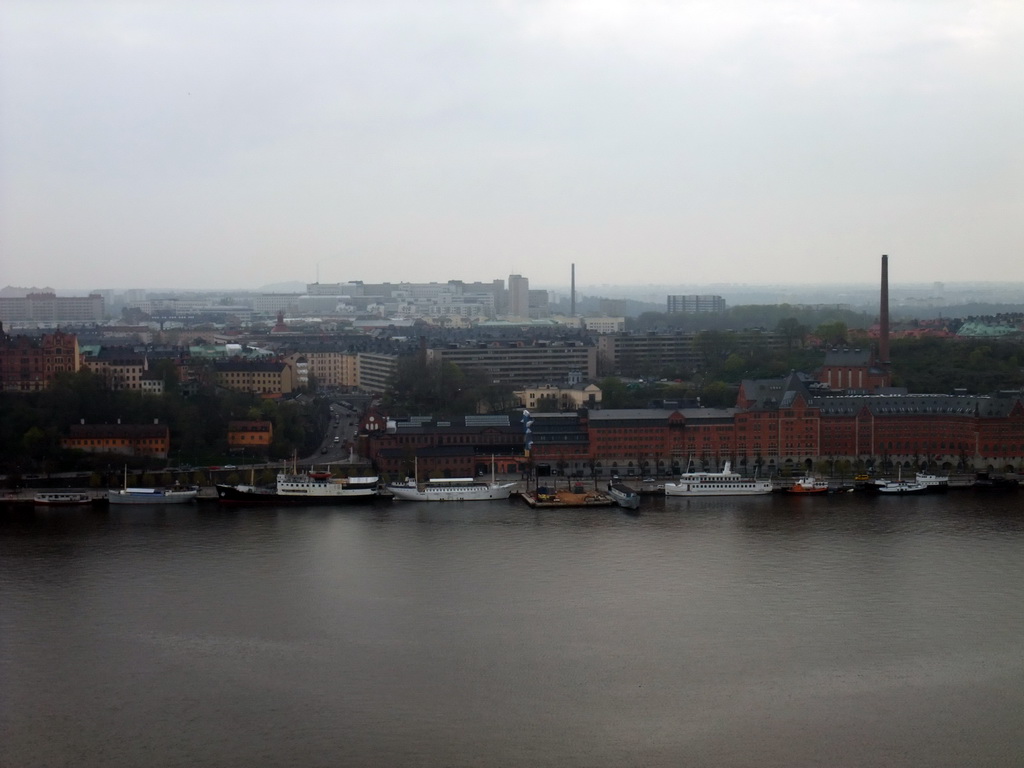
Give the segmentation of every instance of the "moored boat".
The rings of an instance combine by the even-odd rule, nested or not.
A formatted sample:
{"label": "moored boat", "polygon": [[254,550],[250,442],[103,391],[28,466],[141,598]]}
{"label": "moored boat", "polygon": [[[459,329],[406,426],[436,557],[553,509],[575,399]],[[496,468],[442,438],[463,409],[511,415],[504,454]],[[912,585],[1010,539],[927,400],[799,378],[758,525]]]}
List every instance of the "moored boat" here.
{"label": "moored boat", "polygon": [[178,504],[194,501],[200,489],[196,486],[185,487],[177,485],[165,488],[151,487],[129,487],[127,483],[128,478],[127,467],[125,467],[124,486],[119,489],[108,489],[107,494],[107,500],[110,504],[121,505],[144,504]]}
{"label": "moored boat", "polygon": [[984,471],[976,474],[973,486],[974,490],[985,491],[1004,491],[1017,490],[1019,487],[1019,480],[1015,477],[1007,477],[1003,475],[994,474]]}
{"label": "moored boat", "polygon": [[409,478],[403,483],[389,483],[384,487],[397,499],[407,501],[443,502],[450,501],[476,501],[508,499],[517,484],[513,482],[500,482],[496,480],[493,457],[491,482],[480,481],[470,477],[429,479],[425,482],[417,481],[418,463],[414,463],[414,476]]}
{"label": "moored boat", "polygon": [[120,489],[109,489],[107,495],[107,499],[110,504],[124,505],[133,504],[177,504],[191,502],[196,498],[199,489],[195,487],[185,488],[161,488],[128,487]]}
{"label": "moored boat", "polygon": [[932,474],[917,472],[915,478],[915,482],[924,485],[929,492],[943,492],[949,489],[949,476],[940,476]]}
{"label": "moored boat", "polygon": [[910,481],[902,479],[902,471],[900,470],[897,480],[878,480],[876,488],[878,492],[885,494],[899,495],[908,494],[919,494],[928,492],[928,486],[918,481]]}
{"label": "moored boat", "polygon": [[928,492],[928,487],[916,481],[896,480],[894,481],[889,481],[877,487],[878,493],[889,494],[918,494]]}
{"label": "moored boat", "polygon": [[725,462],[722,472],[687,472],[682,474],[678,482],[665,484],[665,496],[732,496],[769,494],[773,492],[773,486],[770,480],[754,478],[746,478],[731,470],[731,462]]}
{"label": "moored boat", "polygon": [[37,505],[46,506],[77,506],[92,504],[92,498],[87,494],[80,492],[56,491],[40,491],[33,495],[33,503]]}
{"label": "moored boat", "polygon": [[411,478],[404,483],[387,484],[386,488],[396,499],[410,501],[438,501],[495,500],[508,499],[517,483],[512,482],[481,482],[471,478],[438,478],[419,483]]}
{"label": "moored boat", "polygon": [[241,484],[237,485],[217,484],[216,489],[218,501],[226,504],[311,505],[329,505],[373,500],[378,494],[379,476],[366,476],[334,478],[331,472],[301,472],[294,468],[291,472],[281,472],[277,474],[276,483],[273,487]]}
{"label": "moored boat", "polygon": [[787,490],[788,493],[801,494],[823,494],[829,491],[829,482],[809,475],[807,475],[795,481]]}
{"label": "moored boat", "polygon": [[612,482],[608,484],[608,493],[618,506],[628,509],[638,509],[640,502],[640,497],[639,493],[630,487],[622,483],[616,482]]}

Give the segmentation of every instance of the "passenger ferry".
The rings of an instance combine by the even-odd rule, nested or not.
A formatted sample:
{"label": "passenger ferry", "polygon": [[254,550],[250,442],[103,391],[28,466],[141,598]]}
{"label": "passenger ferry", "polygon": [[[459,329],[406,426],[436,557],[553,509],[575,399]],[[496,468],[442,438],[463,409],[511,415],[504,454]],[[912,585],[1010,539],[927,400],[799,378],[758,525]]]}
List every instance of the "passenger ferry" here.
{"label": "passenger ferry", "polygon": [[508,499],[517,484],[513,482],[481,482],[471,478],[443,478],[431,479],[421,484],[410,478],[406,483],[393,483],[386,486],[396,499],[410,501],[453,501],[476,500],[493,500]]}
{"label": "passenger ferry", "polygon": [[773,492],[773,485],[768,479],[746,478],[731,470],[731,462],[726,462],[721,472],[687,472],[682,474],[678,482],[665,484],[665,496],[737,496],[769,494]]}
{"label": "passenger ferry", "polygon": [[294,468],[291,472],[283,471],[277,474],[275,486],[269,488],[253,484],[243,485],[217,484],[216,489],[218,500],[226,504],[309,505],[331,505],[352,502],[362,502],[371,501],[378,496],[379,476],[369,476],[335,478],[330,471],[315,471],[301,472]]}
{"label": "passenger ferry", "polygon": [[916,475],[915,480],[917,483],[925,486],[929,492],[944,492],[949,489],[949,477],[919,472]]}
{"label": "passenger ferry", "polygon": [[409,501],[433,501],[438,502],[449,501],[494,500],[508,499],[517,484],[513,482],[500,482],[496,481],[494,461],[492,456],[490,482],[479,481],[472,477],[430,479],[425,482],[418,482],[418,461],[414,460],[414,474],[403,483],[389,483],[385,487],[395,499]]}

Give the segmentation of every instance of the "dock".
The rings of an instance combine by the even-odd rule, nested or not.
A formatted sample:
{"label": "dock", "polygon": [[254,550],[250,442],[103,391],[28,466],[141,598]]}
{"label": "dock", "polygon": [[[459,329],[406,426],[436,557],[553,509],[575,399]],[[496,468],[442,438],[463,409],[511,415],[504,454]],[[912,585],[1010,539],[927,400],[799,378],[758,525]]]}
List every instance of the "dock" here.
{"label": "dock", "polygon": [[615,505],[615,501],[608,495],[599,491],[583,492],[579,493],[566,490],[559,490],[547,493],[532,491],[520,494],[521,498],[530,506],[534,508],[571,508],[604,507]]}

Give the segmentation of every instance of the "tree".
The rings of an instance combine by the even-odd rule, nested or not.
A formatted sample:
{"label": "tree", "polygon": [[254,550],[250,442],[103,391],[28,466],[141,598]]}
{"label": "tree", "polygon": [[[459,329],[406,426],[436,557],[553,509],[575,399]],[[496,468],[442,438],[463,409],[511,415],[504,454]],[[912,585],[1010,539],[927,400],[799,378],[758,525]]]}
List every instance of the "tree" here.
{"label": "tree", "polygon": [[698,333],[693,344],[701,356],[705,370],[710,373],[714,373],[718,371],[735,347],[736,341],[736,334],[722,331],[709,330]]}
{"label": "tree", "polygon": [[806,326],[802,325],[795,317],[787,317],[779,320],[775,330],[786,338],[787,346],[787,350],[792,350],[794,343],[798,341],[802,344],[803,340],[806,335],[807,330]]}
{"label": "tree", "polygon": [[631,403],[629,392],[622,380],[616,377],[608,377],[599,381],[599,386],[602,392],[602,407],[608,409],[628,407]]}
{"label": "tree", "polygon": [[724,382],[720,381],[713,381],[706,385],[700,392],[701,405],[704,407],[715,408],[725,408],[734,406],[736,403],[736,390]]}
{"label": "tree", "polygon": [[815,329],[814,335],[828,345],[843,345],[847,343],[847,337],[848,331],[846,323],[841,321],[835,321],[821,324]]}

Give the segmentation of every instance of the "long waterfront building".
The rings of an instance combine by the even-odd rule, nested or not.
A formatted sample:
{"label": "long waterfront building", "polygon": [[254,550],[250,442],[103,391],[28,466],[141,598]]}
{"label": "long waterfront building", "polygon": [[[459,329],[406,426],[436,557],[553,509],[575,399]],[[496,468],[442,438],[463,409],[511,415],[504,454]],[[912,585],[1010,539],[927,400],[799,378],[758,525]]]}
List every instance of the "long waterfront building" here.
{"label": "long waterfront building", "polygon": [[873,466],[938,467],[944,470],[1020,471],[1024,466],[1024,392],[984,396],[833,393],[817,389],[803,377],[793,375],[770,386],[765,382],[745,382],[741,392],[742,408],[615,409],[531,414],[529,435],[517,420],[493,428],[503,435],[501,441],[489,434],[486,446],[455,422],[417,421],[414,430],[378,430],[370,436],[371,459],[389,455],[389,469],[399,457],[409,462],[422,451],[443,451],[447,465],[429,464],[437,471],[477,464],[482,451],[499,450],[499,456],[548,466],[579,476],[646,475],[673,476],[690,467],[719,468],[728,460],[741,472],[771,474],[782,471],[801,471],[825,461],[834,467]]}

